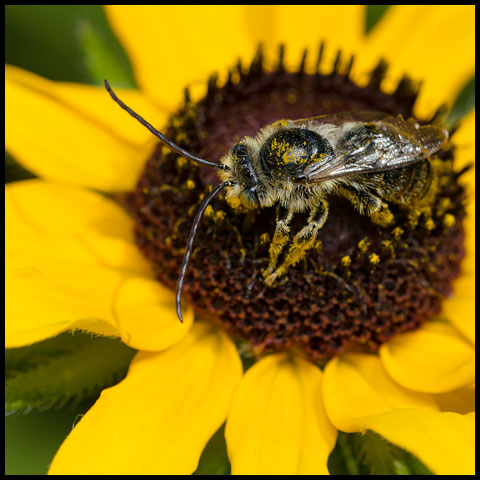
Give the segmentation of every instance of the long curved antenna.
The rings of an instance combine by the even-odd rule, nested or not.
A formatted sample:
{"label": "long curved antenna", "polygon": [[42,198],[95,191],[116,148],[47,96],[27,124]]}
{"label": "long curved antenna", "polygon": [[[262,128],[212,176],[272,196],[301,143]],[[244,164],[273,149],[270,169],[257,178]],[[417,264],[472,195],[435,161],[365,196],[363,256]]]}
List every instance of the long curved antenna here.
{"label": "long curved antenna", "polygon": [[108,81],[104,80],[105,87],[113,100],[122,108],[149,130],[153,134],[172,150],[177,153],[199,164],[221,169],[226,170],[230,169],[226,165],[218,163],[211,162],[195,156],[191,154],[171,141],[155,128],[148,122],[119,99],[112,89]]}
{"label": "long curved antenna", "polygon": [[183,285],[185,275],[192,249],[194,238],[201,218],[209,202],[226,187],[231,185],[231,181],[227,181],[220,184],[205,198],[195,216],[190,232],[185,254],[183,260],[177,285],[176,296],[176,309],[179,320],[183,323],[183,319],[181,311],[181,296]]}

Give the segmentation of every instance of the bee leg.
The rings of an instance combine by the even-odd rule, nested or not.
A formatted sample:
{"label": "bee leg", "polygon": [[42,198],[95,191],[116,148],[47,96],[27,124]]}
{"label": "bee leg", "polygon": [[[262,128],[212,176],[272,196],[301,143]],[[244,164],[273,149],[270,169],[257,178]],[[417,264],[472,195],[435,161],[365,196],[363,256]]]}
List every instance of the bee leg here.
{"label": "bee leg", "polygon": [[369,216],[372,222],[380,226],[385,227],[392,223],[394,219],[393,215],[390,211],[387,204],[378,196],[367,190],[358,190],[350,186],[343,186],[339,188],[339,192],[345,197],[360,214]]}
{"label": "bee leg", "polygon": [[305,257],[306,251],[312,248],[315,243],[317,235],[319,229],[323,227],[328,215],[328,204],[325,200],[321,200],[319,204],[312,208],[307,225],[302,228],[295,236],[287,254],[281,265],[275,271],[265,278],[266,285],[272,285],[277,278],[285,274],[289,268]]}
{"label": "bee leg", "polygon": [[270,259],[269,266],[263,272],[264,277],[268,277],[275,269],[277,260],[283,249],[283,248],[290,238],[290,226],[289,224],[293,216],[293,211],[290,210],[280,205],[277,206],[276,217],[276,227],[269,251]]}
{"label": "bee leg", "polygon": [[386,227],[392,223],[394,219],[393,215],[390,211],[386,203],[382,202],[379,210],[373,212],[369,215],[372,222],[382,227]]}

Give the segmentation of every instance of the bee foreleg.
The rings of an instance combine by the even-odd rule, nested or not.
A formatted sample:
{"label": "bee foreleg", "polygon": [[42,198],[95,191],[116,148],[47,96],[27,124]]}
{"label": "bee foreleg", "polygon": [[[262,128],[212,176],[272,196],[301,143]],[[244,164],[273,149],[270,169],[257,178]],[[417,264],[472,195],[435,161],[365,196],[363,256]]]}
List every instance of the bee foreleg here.
{"label": "bee foreleg", "polygon": [[276,228],[269,250],[270,260],[268,268],[263,273],[265,277],[269,276],[274,270],[276,266],[277,260],[285,245],[290,240],[290,223],[293,216],[293,211],[279,204],[276,213]]}
{"label": "bee foreleg", "polygon": [[323,227],[328,215],[328,203],[322,199],[316,206],[311,209],[308,224],[303,227],[294,237],[288,252],[282,263],[274,272],[269,274],[265,279],[266,285],[272,285],[276,279],[284,274],[288,271],[289,267],[294,265],[304,258],[307,250],[311,249],[314,245],[316,240],[318,230]]}
{"label": "bee foreleg", "polygon": [[364,190],[357,189],[352,186],[343,186],[339,188],[339,192],[345,197],[360,214],[369,216],[372,222],[383,227],[388,226],[394,219],[393,215],[390,211],[388,205],[378,196],[366,189]]}

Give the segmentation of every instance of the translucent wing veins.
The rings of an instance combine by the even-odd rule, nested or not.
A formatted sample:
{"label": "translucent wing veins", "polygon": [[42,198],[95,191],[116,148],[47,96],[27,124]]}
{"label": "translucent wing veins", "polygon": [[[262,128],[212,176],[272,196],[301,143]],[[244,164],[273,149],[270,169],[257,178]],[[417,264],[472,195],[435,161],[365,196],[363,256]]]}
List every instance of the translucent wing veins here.
{"label": "translucent wing veins", "polygon": [[[388,117],[378,120],[368,122],[350,121],[340,134],[334,149],[335,155],[323,161],[317,162],[308,166],[298,180],[303,183],[317,183],[327,180],[352,175],[377,172],[399,168],[418,162],[437,152],[448,139],[448,131],[436,125],[429,125],[421,126],[412,119],[405,121],[401,116],[395,117]],[[322,123],[328,119],[319,117],[318,121]]]}

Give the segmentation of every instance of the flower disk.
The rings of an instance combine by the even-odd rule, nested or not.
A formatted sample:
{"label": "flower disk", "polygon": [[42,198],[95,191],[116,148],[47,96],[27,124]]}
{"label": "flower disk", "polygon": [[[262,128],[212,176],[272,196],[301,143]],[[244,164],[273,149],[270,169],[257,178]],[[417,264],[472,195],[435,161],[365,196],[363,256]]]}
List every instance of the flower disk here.
{"label": "flower disk", "polygon": [[[459,273],[459,264],[463,256],[464,190],[453,168],[454,149],[450,145],[432,160],[441,165],[431,218],[413,224],[406,206],[390,206],[395,220],[387,227],[380,227],[356,212],[346,200],[333,194],[328,197],[330,209],[329,217],[307,257],[289,270],[279,283],[270,288],[265,284],[261,272],[268,266],[268,249],[275,227],[275,208],[247,212],[232,208],[221,195],[207,209],[199,227],[185,281],[184,295],[199,310],[203,310],[219,320],[231,335],[248,341],[254,354],[299,347],[312,361],[321,361],[348,349],[373,351],[397,333],[413,330],[440,311],[442,299],[450,294],[452,281]],[[305,54],[297,71],[288,72],[283,63],[283,48],[276,69],[265,70],[261,49],[247,69],[239,64],[231,70],[223,86],[217,86],[217,76],[210,77],[206,96],[195,104],[186,89],[184,106],[171,118],[165,134],[187,151],[204,158],[216,161],[243,137],[255,135],[263,126],[284,118],[297,119],[344,111],[371,110],[412,117],[418,90],[412,81],[404,76],[393,93],[383,93],[381,86],[387,67],[382,61],[371,74],[368,84],[362,88],[349,78],[353,61],[343,62],[339,53],[329,74],[319,73],[322,51],[320,47],[316,73],[305,72]],[[155,266],[158,280],[175,288],[192,221],[200,202],[218,181],[216,170],[197,166],[160,145],[148,162],[134,194],[129,197],[129,207],[136,221],[137,244]],[[293,232],[298,231],[307,219],[299,213],[293,221]]]}

